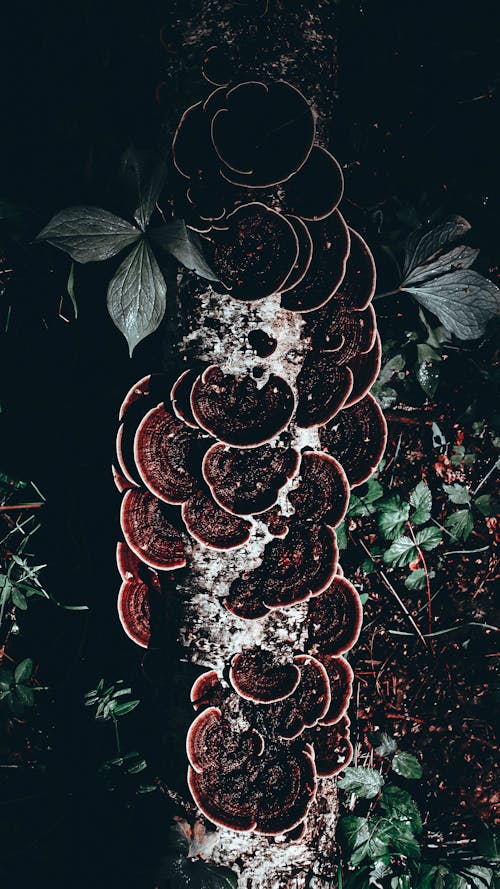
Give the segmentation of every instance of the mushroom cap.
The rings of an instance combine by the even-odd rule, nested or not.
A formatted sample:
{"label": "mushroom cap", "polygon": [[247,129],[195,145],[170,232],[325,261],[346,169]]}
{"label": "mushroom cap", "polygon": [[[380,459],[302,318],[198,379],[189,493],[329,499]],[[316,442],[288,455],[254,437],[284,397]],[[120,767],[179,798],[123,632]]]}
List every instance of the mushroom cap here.
{"label": "mushroom cap", "polygon": [[148,647],[151,635],[150,624],[150,616],[149,590],[148,585],[138,578],[133,578],[129,580],[123,580],[119,591],[117,603],[119,618],[123,628],[128,637],[138,645],[144,648]]}
{"label": "mushroom cap", "polygon": [[258,388],[256,381],[248,375],[239,379],[232,375],[223,373],[218,366],[212,365],[198,377],[192,388],[191,403],[193,414],[200,427],[224,443],[241,447],[253,447],[264,444],[280,433],[287,426],[295,407],[293,391],[285,380],[275,375],[270,375],[268,381],[262,386]]}
{"label": "mushroom cap", "polygon": [[308,157],[313,145],[315,133],[315,119],[311,108],[301,92],[290,84],[283,81],[276,81],[269,84],[251,81],[238,84],[227,92],[224,107],[217,111],[212,119],[212,142],[222,164],[222,173],[233,184],[249,187],[265,187],[284,181],[298,171]]}
{"label": "mushroom cap", "polygon": [[326,715],[331,702],[330,686],[327,671],[319,660],[309,655],[294,656],[294,664],[300,668],[300,681],[297,688],[291,695],[280,701],[272,707],[272,715],[277,724],[278,734],[283,738],[291,740],[297,738],[306,727],[311,727]]}
{"label": "mushroom cap", "polygon": [[232,686],[241,697],[257,703],[269,703],[278,701],[291,695],[298,686],[301,676],[301,672],[297,664],[279,663],[271,652],[258,648],[246,650],[237,654],[232,658],[229,676]]}
{"label": "mushroom cap", "polygon": [[294,226],[285,216],[259,202],[251,202],[238,207],[227,216],[223,230],[212,236],[213,248],[211,258],[212,266],[223,284],[230,290],[231,296],[242,301],[252,301],[261,299],[279,291],[294,270],[299,256],[299,240]]}
{"label": "mushroom cap", "polygon": [[134,489],[126,492],[123,498],[120,517],[120,521],[125,540],[132,551],[146,564],[153,568],[160,570],[167,570],[183,567],[186,563],[183,540],[179,531],[165,518],[163,504],[149,492]]}
{"label": "mushroom cap", "polygon": [[305,277],[292,289],[282,295],[281,302],[284,309],[305,313],[314,311],[327,303],[339,288],[344,277],[350,246],[349,230],[340,212],[336,210],[323,220],[307,224],[313,243],[313,252],[311,261]]}
{"label": "mushroom cap", "polygon": [[297,387],[299,396],[296,415],[297,426],[304,428],[323,425],[329,422],[345,404],[352,391],[354,383],[353,372],[348,364],[337,364],[333,355],[329,353],[316,354],[310,351],[306,356],[302,367],[297,377]]}
{"label": "mushroom cap", "polygon": [[233,71],[233,65],[226,51],[222,47],[214,45],[208,48],[203,59],[202,66],[202,72],[207,82],[215,86],[227,86],[232,79]]}
{"label": "mushroom cap", "polygon": [[136,487],[136,484],[128,479],[112,465],[112,473],[114,482],[117,489],[120,494],[127,490],[131,488]]}
{"label": "mushroom cap", "polygon": [[372,347],[369,352],[363,353],[358,353],[354,358],[350,359],[348,364],[353,376],[353,387],[345,402],[345,407],[349,407],[362,399],[367,393],[377,378],[380,371],[382,350],[380,337],[377,333]]}
{"label": "mushroom cap", "polygon": [[285,756],[272,758],[261,771],[259,785],[260,794],[258,808],[256,832],[268,835],[276,835],[293,829],[305,819],[316,795],[317,787],[315,763],[311,755],[306,751],[296,752],[288,750]]}
{"label": "mushroom cap", "polygon": [[349,727],[350,723],[347,717],[344,717],[334,725],[318,725],[309,732],[307,736],[310,740],[314,750],[317,773],[319,777],[331,777],[337,774],[347,767],[352,760],[353,750],[349,735]]}
{"label": "mushroom cap", "polygon": [[308,615],[309,649],[319,656],[323,654],[339,655],[350,649],[358,639],[362,622],[362,608],[358,593],[353,585],[345,578],[336,576],[328,588],[319,596],[309,601]]}
{"label": "mushroom cap", "polygon": [[387,442],[387,424],[379,404],[371,394],[367,393],[363,398],[350,407],[344,407],[331,422],[319,429],[319,436],[322,448],[340,461],[352,487],[362,484],[371,476],[382,458]]}
{"label": "mushroom cap", "polygon": [[155,496],[167,503],[174,504],[181,504],[194,494],[200,482],[189,472],[193,461],[193,453],[199,440],[197,434],[179,420],[161,403],[147,413],[137,428],[134,443],[134,454],[136,467],[143,483]]}
{"label": "mushroom cap", "polygon": [[181,513],[182,518],[190,535],[199,542],[210,548],[223,551],[233,549],[241,546],[248,541],[252,527],[251,522],[231,514],[217,504],[209,494],[197,489],[182,506]]}
{"label": "mushroom cap", "polygon": [[344,191],[344,178],[340,165],[330,152],[315,144],[302,168],[284,185],[284,199],[287,210],[291,213],[308,221],[318,221],[328,216],[336,209],[340,202]]}
{"label": "mushroom cap", "polygon": [[344,277],[336,295],[338,301],[347,307],[354,310],[363,310],[369,305],[375,292],[376,284],[376,270],[373,256],[362,236],[354,230],[350,228],[350,251]]}
{"label": "mushroom cap", "polygon": [[188,426],[194,429],[199,429],[193,415],[191,405],[191,393],[192,387],[199,374],[194,369],[190,368],[182,372],[173,385],[170,392],[170,401],[175,415]]}
{"label": "mushroom cap", "polygon": [[337,656],[325,654],[320,654],[316,657],[323,665],[327,673],[329,682],[331,699],[329,708],[325,714],[319,721],[322,725],[332,725],[339,721],[346,713],[351,699],[354,675],[352,668],[345,658]]}
{"label": "mushroom cap", "polygon": [[313,251],[313,243],[311,235],[305,223],[297,216],[287,215],[287,219],[294,229],[297,238],[298,246],[298,252],[296,261],[288,276],[281,285],[280,292],[284,292],[292,289],[298,285],[304,278],[307,273],[312,259]]}
{"label": "mushroom cap", "polygon": [[200,675],[195,681],[191,689],[190,698],[192,704],[195,710],[199,710],[206,707],[214,707],[220,709],[225,697],[225,691],[216,670],[209,670]]}
{"label": "mushroom cap", "polygon": [[214,499],[222,508],[236,515],[249,515],[263,512],[275,504],[280,490],[293,475],[298,467],[298,453],[293,449],[285,449],[266,445],[250,449],[231,448],[216,442],[207,452],[203,460],[202,471]]}
{"label": "mushroom cap", "polygon": [[306,315],[306,334],[310,336],[314,350],[331,353],[338,364],[346,363],[358,353],[370,351],[374,344],[377,330],[375,313],[372,304],[364,310],[353,310],[340,303],[335,297],[317,312]]}
{"label": "mushroom cap", "polygon": [[346,513],[349,501],[350,491],[348,481],[342,466],[337,460],[322,452],[306,452],[301,456],[299,486],[288,494],[288,498],[295,510],[295,514],[302,521],[309,521],[317,523],[323,521],[332,527],[336,527],[343,519]]}

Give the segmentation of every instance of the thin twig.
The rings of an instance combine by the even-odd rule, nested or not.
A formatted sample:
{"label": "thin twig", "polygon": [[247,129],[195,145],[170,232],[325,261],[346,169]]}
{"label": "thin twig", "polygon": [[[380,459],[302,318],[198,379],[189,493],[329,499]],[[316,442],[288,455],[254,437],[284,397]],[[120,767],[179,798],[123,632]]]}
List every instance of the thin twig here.
{"label": "thin twig", "polygon": [[[426,582],[427,607],[429,635],[432,633],[432,603],[429,574],[423,551],[417,542],[411,522],[407,522],[407,526],[409,530],[411,537],[423,566],[425,574]],[[431,639],[431,649],[434,655],[434,647]]]}

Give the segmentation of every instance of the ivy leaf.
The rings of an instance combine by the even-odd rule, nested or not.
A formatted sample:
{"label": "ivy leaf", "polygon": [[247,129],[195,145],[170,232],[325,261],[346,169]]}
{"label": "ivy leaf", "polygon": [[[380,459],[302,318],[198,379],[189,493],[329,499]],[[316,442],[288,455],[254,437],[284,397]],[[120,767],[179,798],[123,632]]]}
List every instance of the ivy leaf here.
{"label": "ivy leaf", "polygon": [[423,524],[429,520],[431,516],[432,504],[432,494],[427,484],[423,480],[417,484],[410,496],[410,503],[414,510],[411,517],[412,524],[417,525]]}
{"label": "ivy leaf", "polygon": [[470,268],[479,254],[479,250],[468,246],[461,245],[444,254],[417,267],[405,278],[402,287],[405,288],[409,285],[417,284],[451,271],[466,269]]}
{"label": "ivy leaf", "polygon": [[465,340],[476,339],[484,335],[487,323],[494,317],[500,314],[500,291],[495,284],[475,271],[469,270],[461,270],[448,273],[417,286],[401,286],[401,289],[413,295],[418,302],[431,312],[454,334],[460,339]]}
{"label": "ivy leaf", "polygon": [[409,516],[409,504],[402,502],[399,494],[393,494],[382,502],[379,507],[378,520],[378,526],[381,533],[386,539],[393,540],[402,534]]}
{"label": "ivy leaf", "polygon": [[125,175],[128,179],[133,181],[138,198],[139,204],[134,214],[134,218],[143,232],[146,230],[165,181],[166,171],[166,166],[163,160],[153,151],[141,150],[131,147],[124,154],[122,160],[122,168]]}
{"label": "ivy leaf", "polygon": [[416,559],[418,552],[416,547],[413,541],[409,536],[403,535],[393,542],[391,546],[383,555],[383,561],[387,564],[393,567],[402,567],[407,565]]}
{"label": "ivy leaf", "polygon": [[367,799],[373,799],[380,791],[384,783],[384,780],[380,773],[374,769],[360,766],[358,767],[347,767],[343,778],[338,782],[338,786],[347,792],[354,793],[357,797]]}
{"label": "ivy leaf", "polygon": [[431,525],[418,531],[415,537],[417,545],[426,551],[430,551],[438,546],[442,541],[442,534],[440,530],[433,525]]}
{"label": "ivy leaf", "polygon": [[105,260],[115,255],[128,246],[134,243],[140,236],[140,231],[134,226],[122,219],[100,208],[85,206],[74,206],[57,213],[35,239],[45,241],[69,254],[76,261],[82,263]]}
{"label": "ivy leaf", "polygon": [[448,516],[444,523],[446,528],[448,529],[455,540],[462,540],[466,541],[474,529],[474,523],[472,514],[469,509],[463,509],[455,512]]}
{"label": "ivy leaf", "polygon": [[109,285],[107,298],[108,310],[113,321],[127,339],[131,356],[137,344],[157,329],[163,318],[166,306],[166,284],[151,248],[145,240],[141,240],[120,265]]}
{"label": "ivy leaf", "polygon": [[400,752],[395,755],[392,761],[392,769],[398,774],[408,779],[418,779],[422,777],[422,767],[417,758],[412,753]]}
{"label": "ivy leaf", "polygon": [[339,833],[347,856],[350,862],[353,866],[357,866],[367,857],[370,837],[370,832],[367,819],[362,817],[352,816],[344,816],[339,819]]}
{"label": "ivy leaf", "polygon": [[[418,568],[411,572],[404,582],[406,587],[411,591],[418,591],[424,589],[426,585],[426,574],[425,570],[421,568]],[[431,570],[428,573],[430,580],[435,576],[435,572]]]}
{"label": "ivy leaf", "polygon": [[422,831],[422,823],[420,813],[417,805],[415,801],[407,791],[393,784],[387,784],[384,788],[379,801],[380,808],[387,813],[390,817],[394,817],[407,823],[413,833],[417,834]]}
{"label": "ivy leaf", "polygon": [[174,219],[163,226],[149,231],[151,238],[164,249],[171,254],[188,269],[192,270],[201,277],[213,281],[219,280],[208,264],[203,251],[202,242],[199,236],[188,228],[183,219]]}
{"label": "ivy leaf", "polygon": [[465,504],[470,505],[471,499],[469,492],[466,486],[461,485],[455,482],[453,485],[443,484],[443,489],[448,496],[448,499],[453,503],[459,505]]}
{"label": "ivy leaf", "polygon": [[30,679],[33,673],[33,662],[31,658],[27,658],[23,660],[16,666],[14,674],[15,684],[22,683]]}
{"label": "ivy leaf", "polygon": [[418,230],[410,235],[406,242],[405,249],[405,260],[403,270],[403,274],[406,278],[413,270],[435,256],[437,252],[470,231],[471,227],[470,223],[461,216],[453,215],[443,223],[433,228],[430,232],[423,234]]}

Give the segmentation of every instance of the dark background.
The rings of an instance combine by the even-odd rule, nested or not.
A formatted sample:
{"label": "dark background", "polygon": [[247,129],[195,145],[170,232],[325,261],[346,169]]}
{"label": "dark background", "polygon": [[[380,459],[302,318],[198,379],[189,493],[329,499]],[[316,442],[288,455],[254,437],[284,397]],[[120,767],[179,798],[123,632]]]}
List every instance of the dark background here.
{"label": "dark background", "polygon": [[[138,347],[131,362],[125,342],[107,315],[105,295],[113,264],[77,268],[78,321],[67,324],[58,314],[70,266],[68,258],[49,247],[27,244],[57,210],[75,203],[95,204],[125,215],[132,210],[119,178],[119,157],[129,145],[168,150],[169,88],[176,104],[175,83],[167,82],[158,105],[154,89],[164,78],[166,51],[160,42],[161,27],[167,35],[172,24],[166,3],[78,2],[70,4],[12,4],[3,14],[0,56],[2,71],[0,198],[27,208],[16,232],[0,230],[13,276],[0,301],[0,469],[37,482],[47,500],[35,546],[39,561],[47,562],[44,584],[60,602],[90,605],[90,613],[64,611],[37,601],[23,619],[14,657],[32,656],[51,691],[30,734],[31,763],[13,778],[0,771],[2,887],[154,887],[154,874],[165,853],[170,809],[162,792],[140,797],[129,784],[108,790],[96,767],[114,753],[112,724],[97,724],[82,706],[82,695],[103,676],[110,680],[125,678],[143,704],[123,722],[124,746],[140,750],[155,773],[182,789],[184,776],[171,772],[183,745],[188,714],[174,710],[172,685],[164,662],[144,660],[120,630],[115,611],[117,580],[114,558],[119,501],[108,470],[113,452],[117,406],[132,381],[161,366],[160,333]],[[494,3],[459,4],[442,0],[413,4],[345,1],[331,19],[340,53],[339,103],[332,109],[331,148],[347,168],[347,216],[363,216],[374,240],[378,235],[373,213],[381,207],[384,227],[390,226],[397,206],[414,225],[435,213],[461,213],[473,223],[473,243],[482,248],[481,269],[494,277],[498,261],[500,145],[497,102],[499,35]],[[62,313],[73,318],[67,295]],[[9,304],[12,308],[8,330],[4,334]],[[188,689],[192,674],[179,679]],[[2,739],[3,749],[18,738]],[[183,54],[178,52],[181,81]]]}

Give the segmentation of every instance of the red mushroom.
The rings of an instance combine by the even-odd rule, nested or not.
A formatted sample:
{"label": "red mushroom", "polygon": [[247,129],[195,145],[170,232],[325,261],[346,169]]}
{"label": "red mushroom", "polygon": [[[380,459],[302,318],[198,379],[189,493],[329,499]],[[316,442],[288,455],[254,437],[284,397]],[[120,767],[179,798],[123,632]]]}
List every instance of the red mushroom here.
{"label": "red mushroom", "polygon": [[311,351],[306,357],[297,378],[297,385],[299,396],[296,415],[297,424],[301,427],[308,428],[318,425],[324,425],[333,418],[344,405],[349,397],[354,385],[353,373],[347,364],[337,364],[334,357],[328,353],[315,354]]}
{"label": "red mushroom", "polygon": [[362,620],[362,608],[358,593],[355,588],[347,579],[336,576],[329,587],[319,596],[310,601],[308,611],[309,649],[319,656],[323,654],[339,655],[345,652],[353,646],[359,637]]}
{"label": "red mushroom", "polygon": [[317,659],[322,663],[326,670],[329,681],[331,698],[329,707],[326,713],[319,721],[322,725],[331,725],[337,722],[346,714],[352,693],[354,673],[349,663],[342,657],[325,654],[318,654]]}
{"label": "red mushroom", "polygon": [[134,439],[134,454],[136,467],[143,483],[156,497],[170,504],[181,504],[194,494],[200,482],[190,473],[194,449],[198,440],[197,434],[175,417],[162,403],[148,411],[139,425]]}
{"label": "red mushroom", "polygon": [[117,606],[120,621],[125,632],[129,638],[141,647],[148,648],[151,634],[150,625],[150,614],[149,589],[148,585],[138,578],[122,581],[118,596]]}
{"label": "red mushroom", "polygon": [[313,255],[308,271],[299,284],[282,295],[281,302],[284,308],[292,311],[305,312],[314,311],[327,303],[336,292],[344,277],[350,245],[349,230],[341,214],[337,210],[321,221],[308,223],[313,245]]}
{"label": "red mushroom", "polygon": [[182,567],[186,564],[183,541],[180,532],[166,519],[161,502],[148,492],[134,489],[126,492],[123,498],[120,517],[121,526],[127,544],[143,563],[160,570],[176,569]]}
{"label": "red mushroom", "polygon": [[352,487],[362,484],[370,477],[379,463],[384,452],[387,440],[387,424],[381,409],[374,397],[369,393],[350,407],[343,408],[331,422],[318,431],[322,448],[327,452],[335,456],[341,463]]}
{"label": "red mushroom", "polygon": [[305,728],[313,726],[326,715],[331,702],[330,685],[326,669],[319,660],[309,655],[294,656],[294,663],[300,670],[300,681],[296,690],[289,696],[271,707],[273,718],[276,722],[278,734],[283,738],[291,740],[299,736]]}
{"label": "red mushroom", "polygon": [[136,484],[128,479],[112,465],[112,469],[113,479],[116,487],[120,494],[131,488],[136,487]]}
{"label": "red mushroom", "polygon": [[337,363],[341,364],[347,362],[360,352],[365,353],[371,350],[374,344],[376,335],[376,319],[374,309],[370,304],[367,309],[355,311],[332,299],[322,308],[317,311],[306,316],[306,334],[310,336],[314,349],[323,352],[331,352]]}
{"label": "red mushroom", "polygon": [[317,791],[316,770],[314,760],[307,751],[293,752],[289,750],[284,756],[271,759],[261,771],[259,777],[260,796],[258,806],[256,832],[268,835],[276,835],[294,829],[306,818]]}
{"label": "red mushroom", "polygon": [[317,773],[319,777],[331,777],[337,774],[347,767],[352,760],[353,754],[353,748],[349,736],[349,719],[345,717],[334,725],[330,726],[319,725],[312,729],[307,735],[311,742],[314,750]]}
{"label": "red mushroom", "polygon": [[171,388],[170,399],[175,415],[187,425],[194,429],[199,429],[192,413],[190,396],[193,385],[199,374],[193,369],[187,369],[179,376]]}
{"label": "red mushroom", "polygon": [[298,240],[298,254],[295,264],[284,282],[280,285],[280,292],[284,292],[292,289],[302,281],[308,270],[312,259],[313,251],[313,243],[311,235],[305,223],[298,216],[288,215],[287,219],[293,227]]}
{"label": "red mushroom", "polygon": [[211,707],[220,708],[223,703],[225,696],[225,692],[216,670],[209,670],[200,675],[192,685],[190,697],[191,701],[195,710],[199,710],[206,707]]}
{"label": "red mushroom", "polygon": [[237,515],[249,515],[263,512],[275,504],[280,490],[297,469],[298,463],[298,453],[293,449],[278,448],[266,445],[248,450],[229,448],[222,444],[214,444],[207,452],[204,458],[202,468],[204,477],[216,502],[226,510]]}
{"label": "red mushroom", "polygon": [[345,274],[336,295],[337,301],[351,309],[358,310],[365,309],[371,301],[375,292],[376,284],[376,271],[373,257],[366,243],[359,233],[350,228],[350,251]]}
{"label": "red mushroom", "polygon": [[296,516],[302,521],[309,521],[317,523],[323,521],[335,528],[343,519],[347,510],[350,493],[349,485],[344,471],[340,463],[328,455],[321,452],[307,452],[302,455],[300,467],[300,485],[288,494],[288,498],[294,507]]}
{"label": "red mushroom", "polygon": [[338,206],[342,197],[344,188],[344,180],[340,165],[330,152],[316,144],[311,151],[307,160],[298,173],[288,180],[284,187],[284,202],[288,211],[308,221],[318,221],[330,215]]}
{"label": "red mushroom", "polygon": [[208,82],[216,86],[227,86],[232,79],[233,65],[224,49],[218,46],[212,46],[206,51],[202,66],[202,71],[203,75]]}
{"label": "red mushroom", "polygon": [[353,386],[351,391],[345,402],[345,407],[349,407],[362,399],[367,393],[375,381],[380,371],[381,363],[381,343],[379,334],[377,333],[373,347],[366,353],[360,353],[350,360],[348,364],[353,376]]}
{"label": "red mushroom", "polygon": [[241,447],[254,447],[270,441],[286,427],[294,409],[294,396],[290,387],[282,377],[271,375],[266,383],[260,388],[252,377],[248,376],[239,379],[229,374],[225,375],[218,366],[212,365],[199,376],[192,388],[191,399],[193,414],[200,427],[224,443]]}
{"label": "red mushroom", "polygon": [[232,658],[229,676],[232,686],[241,697],[259,703],[268,703],[278,701],[291,695],[298,686],[302,674],[296,663],[279,663],[271,652],[257,648],[238,653]]}
{"label": "red mushroom", "polygon": [[218,505],[207,493],[198,490],[182,505],[181,514],[182,518],[190,535],[199,542],[210,548],[220,550],[229,550],[243,545],[249,539],[252,527],[250,522],[229,513]]}

